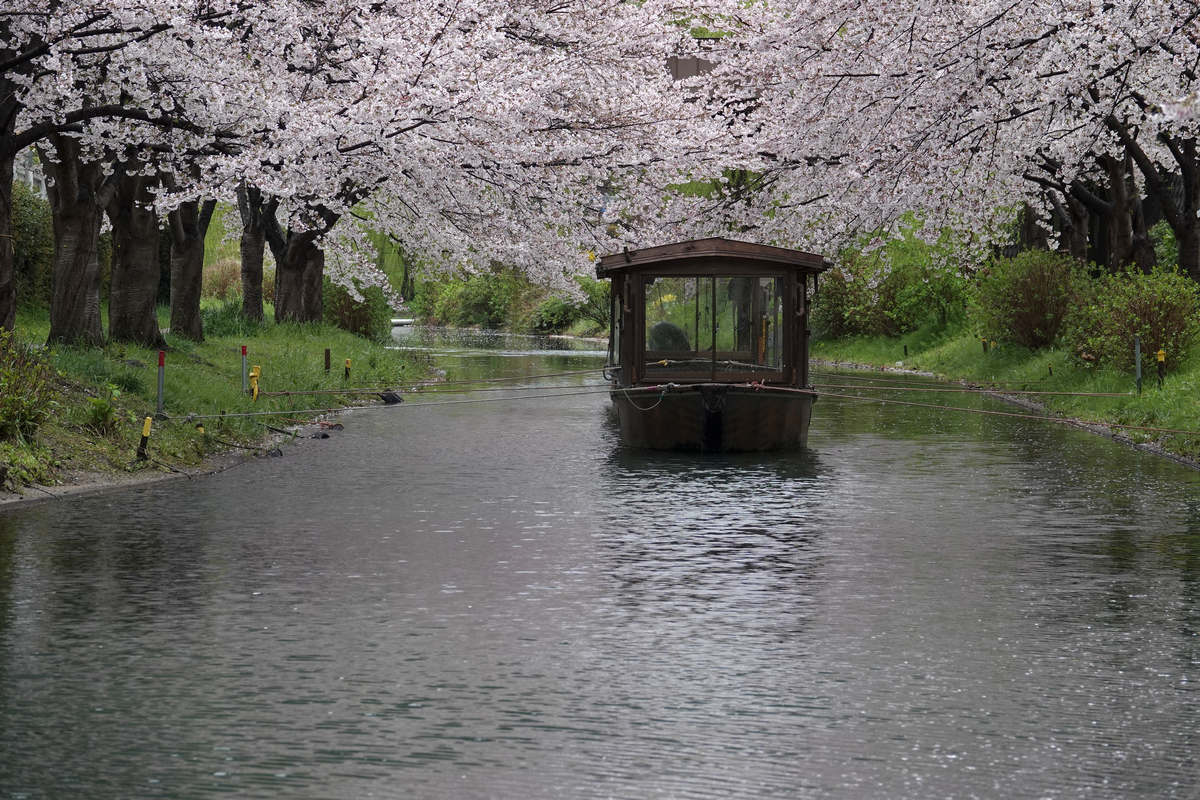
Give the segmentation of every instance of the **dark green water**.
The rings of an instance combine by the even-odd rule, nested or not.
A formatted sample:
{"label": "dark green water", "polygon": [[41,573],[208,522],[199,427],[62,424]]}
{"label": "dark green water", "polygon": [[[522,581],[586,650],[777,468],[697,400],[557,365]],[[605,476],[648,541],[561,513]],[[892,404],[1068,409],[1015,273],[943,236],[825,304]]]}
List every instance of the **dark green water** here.
{"label": "dark green water", "polygon": [[[511,391],[474,393],[493,402],[354,412],[336,438],[287,449],[287,454],[201,480],[178,481],[0,512],[0,798],[261,798],[1196,797],[1200,774],[1200,474],[1080,432],[1027,421],[822,398],[816,408],[809,452],[773,456],[705,457],[632,452],[619,446],[604,393],[532,400]],[[416,332],[401,343],[435,352],[448,377],[527,376],[599,367],[602,355],[586,351],[540,352],[535,340],[445,338]],[[545,383],[594,386],[598,377],[574,374]]]}

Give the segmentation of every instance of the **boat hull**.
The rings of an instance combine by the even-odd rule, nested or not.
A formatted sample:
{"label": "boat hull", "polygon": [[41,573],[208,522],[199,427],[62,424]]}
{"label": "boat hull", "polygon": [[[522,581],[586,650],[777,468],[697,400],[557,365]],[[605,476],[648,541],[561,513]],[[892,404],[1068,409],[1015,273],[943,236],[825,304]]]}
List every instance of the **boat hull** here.
{"label": "boat hull", "polygon": [[806,448],[814,395],[792,390],[724,385],[705,384],[696,386],[673,386],[663,392],[613,390],[611,396],[616,409],[623,442],[629,446],[663,450],[695,450],[711,452],[738,452]]}

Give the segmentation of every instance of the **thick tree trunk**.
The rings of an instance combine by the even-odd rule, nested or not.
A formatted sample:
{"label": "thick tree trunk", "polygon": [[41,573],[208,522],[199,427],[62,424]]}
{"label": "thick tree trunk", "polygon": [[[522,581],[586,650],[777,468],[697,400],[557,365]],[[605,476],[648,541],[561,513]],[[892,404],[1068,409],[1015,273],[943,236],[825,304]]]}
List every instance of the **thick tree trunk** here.
{"label": "thick tree trunk", "polygon": [[98,242],[103,210],[111,190],[105,179],[101,162],[83,162],[76,139],[54,133],[49,139],[55,150],[54,158],[43,156],[42,161],[50,182],[48,189],[55,239],[49,342],[100,344],[104,341],[100,311],[100,270],[98,258]]}
{"label": "thick tree trunk", "polygon": [[1198,220],[1193,212],[1190,218],[1192,224],[1179,227],[1175,232],[1178,248],[1179,268],[1195,280],[1200,283],[1200,225],[1196,224]]}
{"label": "thick tree trunk", "polygon": [[1099,160],[1108,177],[1109,199],[1109,208],[1104,218],[1106,236],[1107,264],[1110,271],[1120,270],[1133,262],[1134,244],[1134,237],[1132,220],[1134,200],[1130,190],[1126,160],[1103,155]]}
{"label": "thick tree trunk", "polygon": [[139,175],[122,175],[117,181],[114,195],[108,207],[108,215],[112,226],[113,248],[112,272],[109,296],[109,339],[132,342],[151,348],[162,348],[165,344],[158,323],[156,308],[160,276],[158,219],[152,207],[153,197],[150,190],[158,179]]}
{"label": "thick tree trunk", "polygon": [[16,295],[14,258],[15,254],[11,230],[13,187],[13,177],[14,157],[0,157],[0,330],[13,330],[15,323]]}
{"label": "thick tree trunk", "polygon": [[321,290],[324,264],[324,252],[316,244],[318,234],[312,230],[298,233],[290,232],[282,256],[276,263],[276,282],[275,315],[276,322],[313,322],[321,320],[323,311]]}
{"label": "thick tree trunk", "polygon": [[1141,171],[1147,191],[1159,204],[1164,216],[1174,233],[1179,247],[1179,268],[1200,282],[1200,231],[1197,227],[1197,217],[1200,212],[1200,160],[1197,153],[1197,140],[1193,138],[1177,138],[1160,133],[1158,143],[1164,145],[1176,161],[1182,182],[1182,193],[1177,195],[1170,182],[1164,179],[1157,162],[1150,158],[1128,128],[1111,116],[1106,119],[1107,126],[1120,138],[1128,156]]}
{"label": "thick tree trunk", "polygon": [[1040,223],[1035,212],[1028,204],[1023,204],[1020,216],[1020,225],[1018,233],[1018,248],[1023,251],[1032,249],[1045,250],[1049,249],[1049,234]]}
{"label": "thick tree trunk", "polygon": [[204,241],[215,204],[214,200],[206,200],[203,204],[193,201],[185,203],[169,214],[169,224],[172,234],[171,269],[171,296],[170,329],[173,334],[197,341],[203,341],[203,328],[200,310],[200,303],[203,279]]}
{"label": "thick tree trunk", "polygon": [[1061,242],[1063,249],[1079,262],[1086,262],[1088,249],[1089,215],[1087,207],[1078,199],[1068,194],[1063,205],[1063,231]]}
{"label": "thick tree trunk", "polygon": [[263,266],[266,241],[263,226],[263,200],[261,191],[254,187],[241,186],[237,193],[239,210],[243,226],[240,243],[242,289],[243,293],[243,315],[248,319],[255,321],[263,321]]}
{"label": "thick tree trunk", "polygon": [[1176,216],[1177,224],[1173,226],[1178,246],[1179,267],[1195,280],[1200,282],[1200,160],[1197,156],[1197,139],[1189,139],[1178,144],[1174,151],[1181,166],[1182,182],[1182,191],[1180,195],[1179,212]]}
{"label": "thick tree trunk", "polygon": [[[16,99],[18,88],[11,78],[16,76],[10,74],[0,74],[0,330],[12,330],[15,324],[16,293],[15,270],[15,253],[11,236],[13,170],[17,149],[13,139],[17,117],[20,107]],[[6,61],[15,55],[15,51],[0,45],[0,61]],[[0,23],[0,40],[6,41],[10,23],[3,19]]]}

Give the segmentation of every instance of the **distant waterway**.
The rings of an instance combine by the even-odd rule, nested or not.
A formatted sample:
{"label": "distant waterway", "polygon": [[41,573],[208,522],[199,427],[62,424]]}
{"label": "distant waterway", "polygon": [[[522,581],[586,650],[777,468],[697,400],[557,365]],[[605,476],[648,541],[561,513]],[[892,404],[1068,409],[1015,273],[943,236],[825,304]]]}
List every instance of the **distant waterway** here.
{"label": "distant waterway", "polygon": [[[744,456],[647,453],[622,448],[601,384],[602,344],[398,328],[396,345],[430,354],[448,382],[499,378],[466,395],[428,394],[395,408],[347,413],[344,432],[224,473],[0,511],[0,798],[798,798],[1196,798],[1200,774],[1200,474],[1097,436],[1029,420],[823,398],[816,404],[808,452]],[[954,401],[1009,411],[985,397]],[[915,393],[903,399],[944,403],[947,396]]]}

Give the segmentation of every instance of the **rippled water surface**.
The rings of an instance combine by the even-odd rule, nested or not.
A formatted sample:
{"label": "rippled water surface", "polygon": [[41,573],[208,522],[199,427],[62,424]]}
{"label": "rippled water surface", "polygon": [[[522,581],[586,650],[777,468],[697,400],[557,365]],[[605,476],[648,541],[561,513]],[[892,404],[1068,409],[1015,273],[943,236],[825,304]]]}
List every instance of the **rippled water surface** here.
{"label": "rippled water surface", "polygon": [[395,409],[348,414],[343,433],[223,474],[0,511],[0,797],[526,798],[885,797],[1195,798],[1200,777],[1200,478],[1196,473],[1088,434],[1024,420],[822,398],[814,413],[810,452],[734,457],[640,453],[620,447],[603,392],[535,399],[526,396],[597,388],[597,373],[561,375],[528,392],[535,375],[595,369],[603,362],[599,343],[542,353],[535,339],[464,340],[415,331],[398,344],[434,352],[448,379],[527,376],[466,397],[487,402],[417,407],[451,398],[431,395]]}

